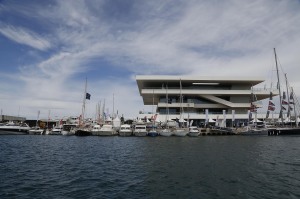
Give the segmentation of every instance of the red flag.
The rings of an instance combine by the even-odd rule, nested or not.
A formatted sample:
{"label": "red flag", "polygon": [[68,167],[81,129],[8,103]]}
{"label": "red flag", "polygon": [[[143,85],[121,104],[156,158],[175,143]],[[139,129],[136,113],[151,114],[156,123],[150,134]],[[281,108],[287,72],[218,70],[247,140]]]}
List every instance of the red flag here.
{"label": "red flag", "polygon": [[269,106],[275,106],[275,104],[271,101],[269,101]]}
{"label": "red flag", "polygon": [[153,119],[156,120],[157,116],[157,114],[155,114]]}
{"label": "red flag", "polygon": [[286,101],[282,100],[282,105],[288,105],[288,103]]}
{"label": "red flag", "polygon": [[268,106],[268,110],[273,111],[275,110],[275,107],[271,106]]}
{"label": "red flag", "polygon": [[252,112],[256,112],[257,110],[256,104],[255,106],[252,102],[249,109],[251,113]]}

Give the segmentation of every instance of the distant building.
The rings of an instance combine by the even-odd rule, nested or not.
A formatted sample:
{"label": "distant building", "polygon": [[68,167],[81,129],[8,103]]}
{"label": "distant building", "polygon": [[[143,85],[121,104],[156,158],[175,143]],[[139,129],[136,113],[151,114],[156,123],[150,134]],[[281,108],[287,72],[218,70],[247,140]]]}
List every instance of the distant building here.
{"label": "distant building", "polygon": [[[264,82],[264,79],[257,77],[206,77],[184,76],[157,76],[137,75],[136,78],[139,92],[143,99],[144,105],[154,105],[156,114],[157,113],[160,120],[166,119],[167,109],[169,109],[169,118],[174,119],[179,118],[181,107],[183,108],[184,119],[190,119],[199,124],[204,122],[207,120],[206,111],[207,110],[209,119],[214,120],[225,117],[228,120],[232,120],[233,116],[236,122],[246,122],[249,118],[248,113],[251,103],[251,93],[253,93],[258,107],[262,105],[257,102],[259,101],[268,98],[270,94],[270,89],[252,87]],[[139,118],[147,117],[151,117],[152,113],[140,113]],[[279,94],[278,90],[272,90],[274,96]],[[261,115],[257,116],[261,118],[265,116]],[[182,100],[180,103],[180,96],[182,96]],[[168,102],[166,97],[168,94]]]}
{"label": "distant building", "polygon": [[2,115],[1,113],[0,118],[0,122],[16,121],[22,122],[26,120],[26,118],[24,117],[14,116]]}

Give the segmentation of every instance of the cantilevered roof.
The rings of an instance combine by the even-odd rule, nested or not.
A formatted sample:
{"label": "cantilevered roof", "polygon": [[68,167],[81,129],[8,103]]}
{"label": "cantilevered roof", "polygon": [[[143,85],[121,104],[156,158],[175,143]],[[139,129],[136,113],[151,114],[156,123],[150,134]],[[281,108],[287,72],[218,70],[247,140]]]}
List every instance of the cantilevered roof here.
{"label": "cantilevered roof", "polygon": [[264,78],[260,77],[251,77],[241,76],[237,77],[223,76],[179,76],[159,75],[137,75],[136,78],[137,83],[140,93],[142,88],[143,89],[149,87],[155,87],[160,86],[164,83],[168,83],[168,85],[172,85],[172,83],[178,85],[179,81],[181,80],[182,85],[186,84],[201,83],[218,83],[224,85],[245,85],[254,86],[265,81]]}

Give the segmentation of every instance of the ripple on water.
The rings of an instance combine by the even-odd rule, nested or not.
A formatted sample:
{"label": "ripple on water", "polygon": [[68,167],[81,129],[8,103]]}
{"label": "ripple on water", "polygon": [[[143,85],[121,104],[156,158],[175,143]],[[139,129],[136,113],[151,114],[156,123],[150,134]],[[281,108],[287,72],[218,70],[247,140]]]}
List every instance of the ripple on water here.
{"label": "ripple on water", "polygon": [[272,198],[276,197],[285,198],[300,198],[299,186],[300,182],[300,163],[298,145],[300,137],[275,137],[209,136],[192,139],[188,137],[180,138],[175,137],[165,138],[149,138],[91,137],[40,136],[1,136],[0,148],[6,150],[0,150],[0,198]]}

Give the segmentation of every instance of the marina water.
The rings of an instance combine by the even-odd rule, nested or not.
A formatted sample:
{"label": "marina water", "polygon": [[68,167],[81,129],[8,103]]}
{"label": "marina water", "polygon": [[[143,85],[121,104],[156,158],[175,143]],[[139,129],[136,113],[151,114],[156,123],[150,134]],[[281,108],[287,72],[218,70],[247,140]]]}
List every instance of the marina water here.
{"label": "marina water", "polygon": [[17,135],[19,136],[0,136],[0,180],[0,198],[153,198],[288,198],[300,198],[300,137],[268,136],[204,136],[196,138],[184,137],[158,137],[154,138],[146,137],[98,137],[94,136],[84,137]]}

